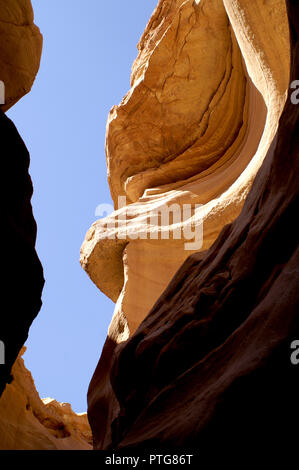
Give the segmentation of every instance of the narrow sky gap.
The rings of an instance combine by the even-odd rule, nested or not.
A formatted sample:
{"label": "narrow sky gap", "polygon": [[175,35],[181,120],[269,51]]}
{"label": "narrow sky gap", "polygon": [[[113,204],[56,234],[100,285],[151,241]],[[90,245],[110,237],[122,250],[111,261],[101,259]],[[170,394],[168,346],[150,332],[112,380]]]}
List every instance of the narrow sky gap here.
{"label": "narrow sky gap", "polygon": [[41,398],[52,397],[62,402],[69,402],[76,412],[86,411],[86,396],[88,385],[100,355],[114,307],[113,303],[102,294],[91,282],[79,264],[79,251],[86,232],[95,218],[95,208],[102,203],[112,203],[107,181],[104,147],[106,121],[110,107],[119,103],[130,87],[130,73],[132,64],[137,54],[137,44],[158,0],[101,2],[97,0],[90,0],[87,5],[81,0],[32,0],[36,22],[44,37],[44,44],[41,67],[32,91],[6,113],[12,118],[27,146],[31,156],[30,172],[34,185],[33,208],[38,227],[37,250],[44,268],[46,281],[43,296],[43,307],[31,328],[26,352],[24,356],[26,366],[31,371]]}

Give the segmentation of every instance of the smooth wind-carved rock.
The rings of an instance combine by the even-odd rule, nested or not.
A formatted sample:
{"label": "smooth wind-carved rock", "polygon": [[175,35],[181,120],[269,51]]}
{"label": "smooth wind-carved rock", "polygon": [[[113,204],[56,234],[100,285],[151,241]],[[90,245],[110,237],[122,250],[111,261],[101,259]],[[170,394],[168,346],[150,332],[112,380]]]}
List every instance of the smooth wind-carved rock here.
{"label": "smooth wind-carved rock", "polygon": [[[276,149],[278,127],[290,85],[290,43],[287,11],[285,0],[253,1],[202,0],[198,1],[160,0],[139,44],[139,54],[133,66],[131,89],[119,105],[111,109],[107,125],[106,148],[109,183],[116,210],[109,217],[96,221],[88,232],[81,249],[81,264],[95,284],[117,304],[103,351],[89,388],[89,417],[97,449],[132,445],[161,444],[198,443],[200,432],[212,419],[212,410],[241,372],[241,364],[233,362],[234,374],[229,369],[228,356],[237,352],[232,349],[225,353],[214,376],[204,370],[200,401],[195,398],[195,388],[199,390],[200,375],[191,377],[186,390],[190,406],[187,415],[181,410],[176,418],[175,410],[183,392],[174,392],[180,376],[199,361],[212,357],[214,349],[229,341],[243,322],[252,322],[254,306],[268,289],[279,255],[271,240],[270,221],[281,215],[273,181],[267,186],[274,149],[277,161],[284,137],[284,123],[279,131],[280,143]],[[193,229],[203,223],[203,245],[186,251],[185,239],[162,238],[166,231],[184,227],[186,221],[176,225],[171,217],[168,224],[151,224],[151,213],[171,204],[200,206],[193,215]],[[275,186],[281,197],[287,189],[290,167],[281,174],[281,187]],[[193,439],[188,437],[188,415],[200,421]],[[257,330],[246,326],[242,334],[251,338],[254,349],[258,338]],[[165,392],[165,400],[155,414],[149,403]],[[270,255],[258,255],[266,246],[273,247],[273,265],[267,267]],[[160,297],[176,272],[192,252],[197,252],[183,266],[166,292]],[[119,196],[126,197],[126,207],[118,207]],[[203,406],[210,391],[212,395],[209,407]],[[168,409],[166,404],[170,391],[174,391]],[[246,199],[247,203],[239,219],[230,225],[240,214]],[[245,352],[245,362],[255,359]],[[226,370],[228,374],[227,383],[221,376]],[[285,339],[283,331],[275,340]],[[270,354],[271,346],[266,344],[265,348]],[[167,422],[163,421],[163,405]],[[127,224],[118,222],[126,217]],[[188,406],[182,399],[182,408]]]}
{"label": "smooth wind-carved rock", "polygon": [[4,83],[5,89],[5,103],[1,108],[5,111],[8,109],[27,93],[30,91],[39,68],[42,48],[42,37],[38,27],[34,23],[33,10],[30,0],[2,0],[0,3],[0,80]]}
{"label": "smooth wind-carved rock", "polygon": [[25,351],[24,347],[12,369],[13,381],[6,388],[0,400],[0,450],[92,450],[92,437],[86,413],[76,414],[68,403],[60,403],[52,399],[41,400],[35,386],[32,376],[25,366],[21,356]]}
{"label": "smooth wind-carved rock", "polygon": [[[198,4],[191,1],[160,1],[139,44],[139,54],[133,66],[132,87],[119,106],[112,108],[108,119],[106,145],[109,184],[117,210],[118,196],[125,196],[128,205],[112,214],[109,218],[96,221],[87,234],[81,250],[81,264],[98,287],[117,304],[109,336],[124,338],[119,323],[127,323],[127,331],[134,332],[184,260],[198,248],[186,250],[184,236],[180,240],[162,239],[166,227],[149,224],[151,211],[175,204],[203,205],[194,216],[195,225],[203,222],[204,233],[202,251],[210,247],[225,224],[234,220],[239,213],[256,174],[273,140],[284,103],[289,82],[289,48],[287,19],[284,0],[273,0],[258,10],[253,3],[244,4],[242,16],[236,13],[236,4],[223,5],[222,0],[202,1]],[[125,227],[105,228],[126,215],[129,220]],[[158,239],[152,239],[156,230]],[[173,228],[170,221],[166,229]]]}

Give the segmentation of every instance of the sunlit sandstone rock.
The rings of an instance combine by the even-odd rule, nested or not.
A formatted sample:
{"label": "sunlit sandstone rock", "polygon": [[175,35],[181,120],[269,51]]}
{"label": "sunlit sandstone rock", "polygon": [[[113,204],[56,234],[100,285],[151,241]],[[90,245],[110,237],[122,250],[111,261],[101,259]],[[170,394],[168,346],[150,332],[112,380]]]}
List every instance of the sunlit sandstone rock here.
{"label": "sunlit sandstone rock", "polygon": [[[106,140],[106,149],[109,183],[116,211],[105,219],[96,221],[87,233],[81,249],[81,264],[95,284],[116,303],[115,310],[104,349],[89,389],[89,416],[98,449],[111,444],[111,423],[118,415],[119,405],[111,388],[110,378],[111,358],[117,344],[126,340],[136,331],[183,262],[193,251],[184,249],[186,240],[164,240],[161,234],[165,227],[154,227],[148,223],[148,217],[152,210],[167,205],[200,204],[201,208],[195,213],[195,225],[203,223],[203,243],[200,250],[196,249],[198,259],[202,259],[223,228],[238,216],[255,178],[275,137],[289,86],[290,50],[288,25],[285,0],[255,2],[248,0],[203,0],[199,1],[161,0],[147,26],[138,46],[139,54],[133,66],[131,89],[119,105],[112,108],[108,118]],[[130,209],[127,226],[118,226],[117,221]],[[125,196],[129,205],[124,208],[118,208],[118,196]],[[159,232],[161,236],[157,240],[150,238],[153,231]],[[147,233],[147,239],[140,239],[143,233]]]}
{"label": "sunlit sandstone rock", "polygon": [[0,450],[90,450],[92,446],[92,439],[86,413],[78,414],[73,412],[70,405],[66,403],[60,403],[52,399],[41,400],[37,391],[31,374],[26,368],[21,356],[25,351],[24,347],[12,369],[13,380],[11,384],[7,385],[0,400]]}
{"label": "sunlit sandstone rock", "polygon": [[[126,331],[132,333],[148,312],[182,263],[193,252],[185,248],[186,240],[150,239],[154,228],[147,222],[152,209],[175,204],[201,204],[201,209],[196,212],[195,223],[203,223],[203,251],[210,247],[225,224],[231,222],[239,213],[258,169],[262,163],[276,132],[279,119],[285,101],[289,78],[289,52],[288,29],[285,4],[283,0],[272,0],[258,9],[254,2],[191,1],[160,1],[138,45],[139,53],[132,70],[132,87],[119,106],[113,107],[108,118],[106,144],[108,176],[112,196],[117,208],[118,196],[125,196],[129,206],[121,209],[106,219],[95,222],[87,234],[81,249],[81,264],[98,287],[117,304],[110,332],[115,339],[123,340],[122,326],[118,334],[118,322],[127,323]],[[105,228],[105,223],[122,216],[129,207],[130,213],[127,227],[116,227],[113,234]],[[137,239],[145,231],[148,240]]]}
{"label": "sunlit sandstone rock", "polygon": [[5,89],[5,105],[1,106],[4,111],[8,109],[21,98],[30,91],[39,68],[42,48],[42,36],[38,28],[34,23],[33,10],[30,0],[10,0],[0,2],[0,80],[4,83]]}

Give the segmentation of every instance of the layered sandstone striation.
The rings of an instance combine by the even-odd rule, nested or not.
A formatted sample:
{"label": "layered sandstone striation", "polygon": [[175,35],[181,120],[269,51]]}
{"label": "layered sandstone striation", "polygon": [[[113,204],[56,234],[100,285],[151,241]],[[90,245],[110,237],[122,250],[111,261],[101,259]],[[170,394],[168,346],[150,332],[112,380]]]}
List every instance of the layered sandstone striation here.
{"label": "layered sandstone striation", "polygon": [[[217,240],[205,255],[195,253],[184,263],[154,307],[133,336],[116,348],[112,366],[111,380],[120,411],[112,426],[112,437],[108,447],[121,448],[138,448],[188,446],[196,448],[201,458],[207,450],[210,456],[224,448],[233,462],[236,449],[245,451],[242,456],[268,456],[283,451],[283,455],[295,455],[297,436],[296,428],[299,418],[298,395],[298,370],[291,360],[292,342],[299,337],[299,261],[298,230],[295,222],[298,213],[299,135],[299,106],[292,98],[293,91],[291,87],[276,135],[247,197],[241,214],[233,223],[225,226]],[[291,39],[291,83],[299,77],[299,3],[287,0]],[[226,2],[233,24],[242,26],[249,1]]]}
{"label": "layered sandstone striation", "polygon": [[[254,258],[264,247],[262,239],[257,241],[263,231],[270,233],[267,227],[276,210],[277,216],[281,213],[271,198],[276,198],[270,186],[265,187],[276,143],[279,121],[286,102],[290,80],[290,42],[286,1],[212,0],[160,0],[138,45],[139,53],[133,66],[131,89],[119,105],[112,108],[107,122],[106,149],[109,183],[116,210],[109,217],[96,221],[88,232],[81,249],[81,264],[95,284],[117,304],[103,352],[89,388],[89,417],[97,449],[113,446],[139,445],[143,442],[175,444],[179,442],[179,429],[187,419],[182,410],[179,419],[168,408],[164,417],[162,404],[156,416],[156,424],[145,414],[150,402],[168,386],[173,392],[180,374],[186,372],[194,351],[194,364],[230,338],[236,328],[252,313],[254,304],[277,268],[271,266],[263,279],[254,272],[269,260],[261,255],[260,266],[253,264]],[[186,220],[176,220],[172,214],[166,222],[160,219],[153,223],[152,214],[174,204],[181,209],[187,204],[196,208]],[[186,238],[172,236],[178,228],[183,232],[192,222],[193,232],[203,224],[203,244],[186,246]],[[195,414],[198,420],[204,412],[205,393],[209,394],[208,385],[218,380],[216,374],[203,385],[202,406]],[[233,321],[229,317],[230,290],[241,300],[253,295],[243,307],[231,300]],[[168,290],[151,310],[183,262],[195,251],[194,256],[185,263]],[[238,217],[250,192],[247,204],[235,225],[229,226],[213,246],[221,231]],[[186,393],[191,404],[190,415],[198,405],[194,395]],[[262,203],[269,192],[269,213],[262,213]],[[163,366],[156,382],[156,361],[161,359]],[[225,390],[224,386],[216,389],[214,405]],[[169,407],[175,411],[177,397],[174,391]],[[285,171],[285,178],[291,178],[289,166]],[[221,295],[229,297],[223,308]],[[120,197],[125,198],[126,206],[119,205]],[[191,380],[198,387],[199,375]],[[282,192],[287,190],[287,183],[282,181]],[[251,235],[249,229],[260,218]],[[213,316],[224,318],[214,324]],[[203,305],[197,308],[200,297]],[[225,367],[226,355],[221,363]]]}
{"label": "layered sandstone striation", "polygon": [[41,400],[35,386],[32,376],[25,366],[21,356],[25,351],[24,347],[12,369],[13,382],[6,387],[0,400],[0,450],[92,450],[92,437],[86,413],[76,414],[68,403],[60,403],[52,399]]}
{"label": "layered sandstone striation", "polygon": [[[151,223],[151,214],[176,204],[182,209],[184,204],[201,205],[192,215],[194,227],[203,222],[204,231],[202,251],[208,249],[215,240],[224,225],[234,220],[239,213],[256,174],[272,142],[285,101],[289,80],[289,47],[287,17],[284,0],[271,0],[258,9],[255,2],[242,5],[242,15],[238,13],[235,3],[221,1],[160,1],[139,44],[139,54],[133,66],[131,89],[120,104],[111,110],[107,125],[106,147],[109,183],[116,210],[110,217],[96,221],[88,232],[81,250],[81,264],[98,287],[117,304],[110,336],[123,338],[122,329],[118,327],[119,322],[127,324],[127,330],[133,333],[144,318],[183,261],[194,251],[199,251],[198,244],[186,248],[186,238],[175,239],[172,232],[177,229],[176,220],[170,218],[165,224]],[[183,221],[181,216],[179,227],[183,231],[190,223],[190,217]],[[127,204],[121,208],[117,207],[119,195],[125,197]],[[125,217],[128,223],[122,226],[119,221]]]}

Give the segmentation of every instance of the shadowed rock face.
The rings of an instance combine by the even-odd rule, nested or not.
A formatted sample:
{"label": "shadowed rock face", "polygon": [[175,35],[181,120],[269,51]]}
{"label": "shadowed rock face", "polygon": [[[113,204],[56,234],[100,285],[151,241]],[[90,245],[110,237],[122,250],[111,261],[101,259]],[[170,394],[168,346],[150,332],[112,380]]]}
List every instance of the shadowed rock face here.
{"label": "shadowed rock face", "polygon": [[[139,319],[131,330],[134,334],[127,341],[119,340],[116,325],[111,329],[89,389],[89,418],[93,431],[95,448],[163,447],[192,446],[203,452],[224,445],[229,449],[240,447],[254,453],[262,442],[277,445],[284,436],[293,442],[293,423],[298,423],[299,413],[297,401],[298,371],[290,361],[292,340],[299,339],[299,322],[298,267],[299,257],[296,221],[298,210],[298,190],[299,108],[286,95],[291,81],[299,78],[299,7],[297,2],[286,1],[291,34],[291,76],[287,48],[278,51],[271,38],[284,45],[285,33],[281,28],[285,2],[270,1],[261,3],[243,0],[224,1],[226,14],[237,41],[250,78],[264,100],[267,110],[263,133],[256,153],[248,155],[250,162],[227,192],[221,193],[214,208],[214,216],[226,209],[240,211],[242,205],[236,194],[246,194],[245,204],[235,221],[226,225],[228,217],[218,219],[219,238],[207,250],[191,255],[184,263],[146,317],[139,315],[138,294],[135,309],[133,299],[127,317]],[[93,262],[100,260],[106,244],[96,223],[89,237],[93,244],[90,252],[98,250]],[[179,2],[160,2],[156,14],[164,15],[164,24],[168,25]],[[119,188],[123,180],[129,185],[134,179],[120,178],[112,188]],[[200,2],[201,10],[207,12],[209,5],[216,6],[215,2]],[[150,68],[140,53],[140,71]],[[114,319],[115,325],[123,317],[118,306]],[[123,163],[121,159],[111,166],[116,173]],[[154,17],[148,27],[150,32],[159,23]],[[133,84],[133,90],[123,101],[129,103],[135,91]],[[127,261],[124,280],[131,278]],[[114,114],[116,132],[122,132]],[[258,121],[254,118],[248,128],[258,126]],[[129,242],[128,248],[133,252],[133,242]],[[123,298],[128,294],[124,287]],[[286,102],[283,112],[281,105]]]}
{"label": "shadowed rock face", "polygon": [[28,336],[29,327],[41,307],[41,295],[44,282],[42,268],[35,250],[36,226],[31,207],[32,185],[28,171],[29,163],[29,155],[25,145],[12,121],[0,111],[0,143],[3,173],[2,184],[2,223],[4,228],[2,232],[2,263],[5,274],[2,280],[2,292],[3,308],[1,314],[0,337],[5,346],[5,365],[0,365],[0,393],[2,393],[6,383],[10,381],[10,370]]}
{"label": "shadowed rock face", "polygon": [[30,0],[11,0],[0,4],[0,65],[1,99],[5,99],[5,104],[0,104],[0,146],[2,170],[2,227],[2,263],[3,269],[2,292],[3,308],[1,313],[0,340],[4,343],[5,351],[5,365],[0,365],[0,397],[7,381],[11,381],[10,374],[11,368],[27,338],[30,325],[41,307],[41,294],[44,282],[42,268],[35,250],[36,232],[36,224],[32,213],[31,198],[33,190],[30,176],[28,171],[30,159],[27,149],[14,124],[3,112],[8,109],[30,90],[39,68],[42,45],[42,37],[38,28],[33,21],[33,12]]}

